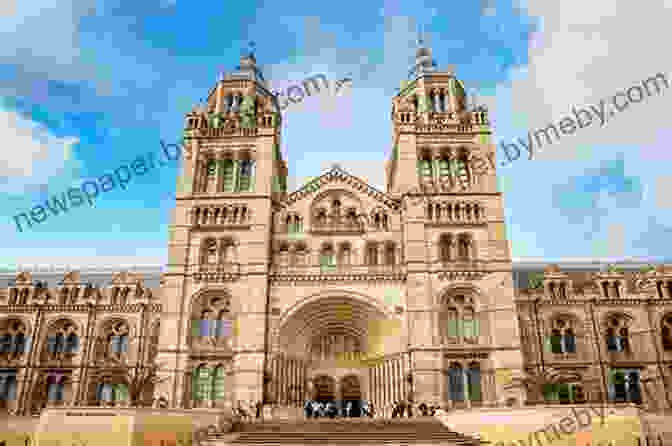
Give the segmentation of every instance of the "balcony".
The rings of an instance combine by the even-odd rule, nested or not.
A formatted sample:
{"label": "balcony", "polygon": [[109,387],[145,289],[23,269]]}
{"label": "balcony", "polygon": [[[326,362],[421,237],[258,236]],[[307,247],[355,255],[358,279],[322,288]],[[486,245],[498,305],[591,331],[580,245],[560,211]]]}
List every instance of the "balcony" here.
{"label": "balcony", "polygon": [[221,282],[237,280],[240,276],[240,263],[224,263],[222,264],[208,264],[192,265],[190,271],[195,281],[200,282]]}

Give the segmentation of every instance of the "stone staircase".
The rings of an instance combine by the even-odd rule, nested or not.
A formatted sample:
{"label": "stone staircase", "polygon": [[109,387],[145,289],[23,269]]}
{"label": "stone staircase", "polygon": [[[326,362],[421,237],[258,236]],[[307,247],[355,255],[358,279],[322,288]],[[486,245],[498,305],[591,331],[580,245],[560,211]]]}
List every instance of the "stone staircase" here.
{"label": "stone staircase", "polygon": [[241,446],[262,445],[266,446],[279,445],[311,445],[318,444],[326,446],[335,444],[364,445],[469,445],[478,446],[486,443],[450,430],[438,420],[432,417],[407,419],[372,419],[366,418],[299,420],[289,421],[277,420],[253,423],[244,423],[236,434],[212,435],[207,438],[207,446],[237,445]]}

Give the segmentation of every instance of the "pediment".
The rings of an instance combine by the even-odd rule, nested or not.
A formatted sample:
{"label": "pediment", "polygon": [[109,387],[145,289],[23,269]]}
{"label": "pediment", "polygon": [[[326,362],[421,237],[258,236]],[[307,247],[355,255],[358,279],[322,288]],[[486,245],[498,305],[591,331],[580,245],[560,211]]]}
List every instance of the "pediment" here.
{"label": "pediment", "polygon": [[332,168],[320,176],[307,183],[296,191],[288,195],[282,203],[283,208],[288,208],[297,202],[307,198],[312,200],[319,197],[328,190],[333,189],[335,185],[344,193],[349,193],[355,196],[367,196],[371,199],[377,202],[383,207],[398,212],[401,207],[400,202],[392,198],[385,193],[373,187],[363,180],[347,172],[338,165],[335,164]]}

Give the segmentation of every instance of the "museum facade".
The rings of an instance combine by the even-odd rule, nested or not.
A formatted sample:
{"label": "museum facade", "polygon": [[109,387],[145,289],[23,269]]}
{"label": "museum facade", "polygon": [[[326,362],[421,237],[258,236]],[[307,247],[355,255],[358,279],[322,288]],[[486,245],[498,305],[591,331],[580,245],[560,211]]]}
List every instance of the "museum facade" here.
{"label": "museum facade", "polygon": [[[137,272],[118,272],[97,286],[79,271],[67,272],[52,286],[30,272],[17,272],[0,294],[0,402],[14,414],[36,413],[50,405],[127,405],[129,379],[152,363],[161,364],[162,383],[146,391],[146,399],[164,397],[170,407],[227,407],[261,400],[279,407],[302,407],[304,400],[368,401],[381,408],[403,399],[452,408],[602,401],[669,404],[672,387],[672,269],[663,265],[646,271],[602,270],[567,271],[551,264],[534,276],[514,269],[506,233],[502,193],[498,192],[495,164],[495,149],[486,108],[468,104],[464,86],[451,71],[438,71],[428,48],[419,48],[410,77],[392,100],[393,140],[390,158],[385,164],[386,191],[380,191],[336,165],[294,192],[287,193],[287,165],[281,154],[281,114],[252,54],[242,57],[237,71],[222,77],[208,94],[208,101],[186,115],[182,163],[169,233],[168,264],[154,288]],[[240,126],[242,97],[253,97],[256,127]],[[213,127],[212,112],[224,118]]]}

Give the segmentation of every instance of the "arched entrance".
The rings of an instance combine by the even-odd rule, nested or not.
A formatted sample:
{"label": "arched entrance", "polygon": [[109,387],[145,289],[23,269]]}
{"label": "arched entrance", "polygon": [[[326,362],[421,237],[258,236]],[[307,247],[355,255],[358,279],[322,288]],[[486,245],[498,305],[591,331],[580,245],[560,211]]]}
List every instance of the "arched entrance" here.
{"label": "arched entrance", "polygon": [[362,395],[359,377],[355,375],[347,375],[341,379],[340,386],[343,404],[343,407],[347,407],[349,402],[352,406],[350,413],[350,417],[357,417],[361,416]]}
{"label": "arched entrance", "polygon": [[326,375],[319,375],[314,378],[313,383],[314,387],[313,394],[313,400],[324,403],[334,401],[335,399],[335,382],[334,378]]}

